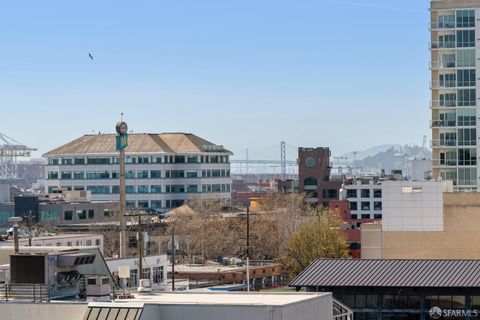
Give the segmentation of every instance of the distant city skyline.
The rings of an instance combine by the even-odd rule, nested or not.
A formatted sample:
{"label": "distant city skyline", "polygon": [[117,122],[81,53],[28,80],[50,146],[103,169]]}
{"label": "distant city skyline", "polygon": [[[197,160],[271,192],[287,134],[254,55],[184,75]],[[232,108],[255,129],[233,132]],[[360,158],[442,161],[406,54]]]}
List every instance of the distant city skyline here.
{"label": "distant city skyline", "polygon": [[251,150],[250,158],[279,158],[281,140],[288,143],[287,158],[296,159],[293,148],[301,146],[329,146],[335,156],[354,150],[364,150],[379,144],[422,144],[424,134],[430,138],[429,119],[428,21],[428,1],[330,0],[325,1],[251,1],[227,2],[223,1],[181,2],[148,1],[140,3],[117,1],[70,3],[60,1],[4,3],[0,6],[1,41],[4,49],[0,53],[0,76],[1,132],[29,146],[38,148],[35,157],[85,134],[113,132],[121,111],[133,132],[190,132],[224,146],[235,153],[234,158],[245,158],[245,149]]}

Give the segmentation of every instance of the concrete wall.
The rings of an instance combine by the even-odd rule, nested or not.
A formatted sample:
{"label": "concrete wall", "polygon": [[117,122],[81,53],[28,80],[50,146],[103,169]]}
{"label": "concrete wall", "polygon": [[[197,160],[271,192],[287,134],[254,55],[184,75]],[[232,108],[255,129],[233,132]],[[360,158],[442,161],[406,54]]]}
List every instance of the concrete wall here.
{"label": "concrete wall", "polygon": [[421,181],[385,181],[382,186],[382,207],[383,218],[382,223],[383,231],[443,231],[443,191],[453,191],[453,186],[451,182]]}
{"label": "concrete wall", "polygon": [[18,320],[24,319],[47,320],[63,320],[68,318],[68,320],[83,320],[87,307],[86,303],[77,304],[69,303],[20,303],[17,302],[13,303],[0,303],[0,309],[1,319]]}

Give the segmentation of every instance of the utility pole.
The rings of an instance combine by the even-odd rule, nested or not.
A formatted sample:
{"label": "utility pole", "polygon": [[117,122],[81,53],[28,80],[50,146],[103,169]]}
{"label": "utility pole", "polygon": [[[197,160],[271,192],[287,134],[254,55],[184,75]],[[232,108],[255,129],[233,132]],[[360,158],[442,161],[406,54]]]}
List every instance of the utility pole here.
{"label": "utility pole", "polygon": [[172,236],[171,240],[172,246],[172,292],[176,291],[175,290],[175,221],[173,221],[172,224]]}
{"label": "utility pole", "polygon": [[141,210],[139,210],[138,213],[138,238],[137,242],[138,244],[139,268],[139,279],[143,279],[144,278],[143,269],[143,261],[142,263],[143,257],[143,233],[141,221]]}
{"label": "utility pole", "polygon": [[125,149],[128,145],[128,128],[127,124],[123,120],[123,112],[121,115],[121,121],[117,123],[116,128],[117,135],[116,140],[116,150],[120,152],[119,159],[119,167],[120,171],[119,176],[119,197],[120,233],[120,258],[124,258],[127,256],[126,233],[126,225],[125,221],[126,207],[126,201],[125,178]]}
{"label": "utility pole", "polygon": [[247,287],[247,292],[250,292],[250,279],[249,268],[250,248],[250,213],[249,204],[247,207],[247,239],[246,260],[246,267]]}

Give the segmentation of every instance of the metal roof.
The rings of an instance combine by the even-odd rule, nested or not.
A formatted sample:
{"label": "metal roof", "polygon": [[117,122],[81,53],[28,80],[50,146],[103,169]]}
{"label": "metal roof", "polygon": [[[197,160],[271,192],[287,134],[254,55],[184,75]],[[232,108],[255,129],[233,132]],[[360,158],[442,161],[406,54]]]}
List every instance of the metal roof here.
{"label": "metal roof", "polygon": [[340,259],[319,259],[314,262],[289,284],[293,287],[415,287],[480,287],[480,260],[404,260]]}

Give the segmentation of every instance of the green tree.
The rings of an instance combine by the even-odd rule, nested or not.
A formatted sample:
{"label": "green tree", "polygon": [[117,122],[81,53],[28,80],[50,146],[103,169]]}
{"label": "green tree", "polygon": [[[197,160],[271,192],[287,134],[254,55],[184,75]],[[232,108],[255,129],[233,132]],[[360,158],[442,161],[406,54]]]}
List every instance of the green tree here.
{"label": "green tree", "polygon": [[348,248],[344,234],[340,228],[341,222],[333,212],[325,210],[321,212],[318,216],[309,223],[304,225],[295,233],[290,237],[285,248],[282,259],[287,273],[291,279],[297,275],[307,267],[315,260],[321,258],[348,258]]}

